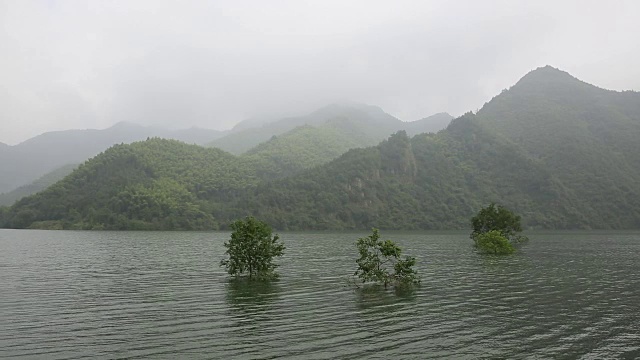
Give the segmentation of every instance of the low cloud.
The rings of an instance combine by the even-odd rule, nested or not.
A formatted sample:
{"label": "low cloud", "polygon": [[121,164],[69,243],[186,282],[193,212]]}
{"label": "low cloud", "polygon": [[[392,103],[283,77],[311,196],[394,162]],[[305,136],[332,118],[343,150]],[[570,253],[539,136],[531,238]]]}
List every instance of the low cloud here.
{"label": "low cloud", "polygon": [[482,104],[534,68],[548,64],[558,67],[588,82],[613,90],[640,89],[640,50],[636,40],[640,27],[635,15],[640,13],[640,3],[633,1],[601,2],[568,1],[560,2],[490,1],[423,2],[319,1],[315,2],[283,1],[272,2],[142,1],[114,2],[34,1],[11,0],[0,2],[0,142],[15,143],[45,131],[75,128],[103,128],[121,120],[174,127],[228,128],[246,117],[304,112],[333,101],[352,100],[377,105],[403,120],[414,120],[443,110],[455,115],[480,108]]}

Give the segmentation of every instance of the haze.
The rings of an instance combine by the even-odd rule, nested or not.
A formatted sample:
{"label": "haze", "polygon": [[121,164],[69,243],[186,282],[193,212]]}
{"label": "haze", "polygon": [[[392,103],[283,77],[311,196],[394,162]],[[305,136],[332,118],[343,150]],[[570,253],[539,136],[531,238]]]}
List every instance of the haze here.
{"label": "haze", "polygon": [[477,108],[534,68],[548,64],[560,68],[585,81],[614,90],[640,89],[640,50],[638,45],[640,2],[632,1],[492,1],[384,2],[362,1],[245,1],[241,2],[183,1],[0,1],[0,142],[14,144],[46,131],[80,128],[104,128],[120,121],[177,128],[197,127],[225,129],[246,118],[301,113],[335,101],[349,100],[376,105],[406,122],[444,111],[457,115]]}

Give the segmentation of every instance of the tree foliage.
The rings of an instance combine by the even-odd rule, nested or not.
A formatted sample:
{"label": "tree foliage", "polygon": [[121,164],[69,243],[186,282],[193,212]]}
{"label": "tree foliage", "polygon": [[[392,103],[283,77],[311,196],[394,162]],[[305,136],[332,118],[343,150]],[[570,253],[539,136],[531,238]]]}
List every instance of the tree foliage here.
{"label": "tree foliage", "polygon": [[472,228],[473,230],[471,236],[473,239],[476,235],[487,233],[491,231],[497,231],[504,237],[511,241],[517,241],[523,237],[518,234],[522,232],[521,217],[501,205],[496,205],[495,203],[491,203],[490,205],[480,210],[471,220]]}
{"label": "tree foliage", "polygon": [[470,236],[474,241],[476,248],[480,251],[495,254],[508,254],[516,251],[512,244],[526,240],[526,237],[519,234],[522,230],[521,221],[520,217],[504,207],[491,202],[490,206],[481,209],[471,220],[472,232]]}
{"label": "tree foliage", "polygon": [[354,274],[363,282],[372,282],[383,284],[386,288],[389,284],[398,285],[410,285],[419,283],[419,279],[416,272],[413,268],[416,262],[415,258],[407,256],[401,259],[401,248],[390,240],[380,240],[379,230],[374,228],[371,235],[358,239],[357,246],[360,256],[356,261],[358,268]]}
{"label": "tree foliage", "polygon": [[503,236],[501,232],[497,230],[492,230],[487,232],[483,233],[476,234],[473,238],[475,242],[475,245],[478,250],[489,254],[500,255],[513,253],[515,250],[515,248],[511,242],[507,238]]}
{"label": "tree foliage", "polygon": [[225,267],[226,271],[231,275],[236,276],[247,275],[249,279],[267,280],[277,278],[278,274],[274,270],[279,266],[273,262],[273,258],[281,256],[284,254],[285,247],[283,243],[278,241],[279,237],[277,234],[272,236],[272,231],[269,225],[252,217],[247,217],[243,220],[238,220],[232,223],[230,227],[233,231],[229,242],[225,242],[224,244],[228,258],[221,261],[220,265]]}

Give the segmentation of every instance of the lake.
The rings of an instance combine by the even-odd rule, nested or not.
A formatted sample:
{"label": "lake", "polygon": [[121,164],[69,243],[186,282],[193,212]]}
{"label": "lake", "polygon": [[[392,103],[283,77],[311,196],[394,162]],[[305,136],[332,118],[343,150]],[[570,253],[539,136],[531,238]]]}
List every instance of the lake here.
{"label": "lake", "polygon": [[368,233],[280,233],[287,249],[280,263],[281,280],[265,285],[230,280],[219,265],[229,233],[219,232],[97,232],[0,230],[0,358],[57,359],[99,358],[118,359],[230,359],[361,359],[486,358],[640,358],[640,232],[553,232],[527,233],[532,240],[513,255],[500,258],[474,254],[467,232],[433,232],[417,233],[381,232],[382,238],[396,241],[408,255],[417,256],[422,285],[409,293],[370,287],[357,290],[347,285],[346,278],[356,270],[356,239]]}

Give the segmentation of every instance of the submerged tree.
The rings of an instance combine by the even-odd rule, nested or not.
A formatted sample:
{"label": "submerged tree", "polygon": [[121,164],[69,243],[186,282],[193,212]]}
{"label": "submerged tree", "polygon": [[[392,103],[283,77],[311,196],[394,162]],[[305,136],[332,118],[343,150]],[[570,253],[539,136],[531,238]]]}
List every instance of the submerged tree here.
{"label": "submerged tree", "polygon": [[509,254],[514,252],[515,248],[512,243],[497,230],[492,230],[485,233],[478,234],[473,238],[475,243],[476,248],[483,252],[491,254]]}
{"label": "submerged tree", "polygon": [[220,265],[225,267],[228,274],[236,276],[247,275],[249,279],[267,280],[277,278],[278,274],[275,271],[278,265],[272,262],[274,257],[278,257],[283,255],[285,248],[284,244],[278,241],[280,236],[276,235],[272,236],[272,230],[267,224],[252,217],[248,217],[243,220],[238,220],[229,225],[233,231],[229,242],[225,242],[226,251],[225,253],[230,257],[221,261]]}
{"label": "submerged tree", "polygon": [[482,252],[494,254],[509,254],[515,251],[514,244],[528,239],[524,236],[519,234],[522,230],[521,221],[520,217],[504,207],[491,202],[490,205],[480,210],[477,215],[471,219],[471,223],[473,231],[470,236],[474,241],[476,248]]}
{"label": "submerged tree", "polygon": [[397,285],[407,285],[416,284],[420,281],[415,270],[413,268],[416,262],[415,258],[407,256],[403,259],[401,257],[401,251],[400,247],[390,240],[380,240],[378,229],[372,229],[373,234],[366,237],[358,239],[357,245],[360,256],[356,261],[358,268],[354,274],[363,282],[374,282],[382,284],[386,287],[390,284]]}

